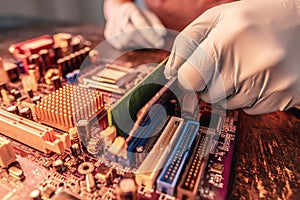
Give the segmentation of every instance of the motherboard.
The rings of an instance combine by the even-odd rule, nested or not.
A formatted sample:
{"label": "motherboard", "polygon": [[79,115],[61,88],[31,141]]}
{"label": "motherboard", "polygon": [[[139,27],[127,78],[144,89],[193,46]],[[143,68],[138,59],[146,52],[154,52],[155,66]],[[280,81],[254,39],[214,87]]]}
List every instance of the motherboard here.
{"label": "motherboard", "polygon": [[226,111],[220,107],[202,102],[196,93],[191,99],[178,86],[176,78],[167,81],[163,74],[165,59],[159,65],[145,64],[133,67],[118,65],[101,61],[97,49],[91,49],[91,43],[81,36],[64,33],[46,35],[16,44],[12,44],[9,50],[12,55],[11,59],[0,60],[0,104],[0,198],[10,200],[27,199],[42,200],[111,199],[158,199],[162,200],[181,199],[225,199],[228,191],[235,139],[237,132],[238,111]]}

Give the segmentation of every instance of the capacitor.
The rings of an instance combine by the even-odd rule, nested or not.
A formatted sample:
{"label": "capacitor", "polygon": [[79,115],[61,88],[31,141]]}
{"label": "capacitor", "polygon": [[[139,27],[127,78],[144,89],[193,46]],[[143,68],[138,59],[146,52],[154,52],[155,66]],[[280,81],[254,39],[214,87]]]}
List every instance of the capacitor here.
{"label": "capacitor", "polygon": [[39,189],[37,189],[33,190],[30,194],[30,198],[34,200],[42,200],[41,195],[41,193]]}
{"label": "capacitor", "polygon": [[63,52],[61,47],[59,46],[54,46],[53,50],[54,50],[55,57],[55,61],[56,61],[62,58],[63,56]]}
{"label": "capacitor", "polygon": [[35,96],[32,98],[32,102],[36,105],[37,105],[37,103],[41,101],[41,96]]}
{"label": "capacitor", "polygon": [[66,69],[68,73],[73,71],[73,67],[71,57],[69,56],[67,56],[63,59],[65,59],[66,65]]}
{"label": "capacitor", "polygon": [[71,61],[72,69],[75,70],[73,69],[78,69],[78,64],[76,58],[76,56],[72,53],[73,54],[69,54],[71,55],[69,56]]}
{"label": "capacitor", "polygon": [[30,120],[33,120],[33,117],[31,109],[28,107],[24,107],[19,110],[19,114],[20,116]]}
{"label": "capacitor", "polygon": [[13,105],[11,106],[10,106],[5,110],[7,111],[14,114],[19,115],[19,110],[17,106]]}
{"label": "capacitor", "polygon": [[137,188],[136,184],[134,180],[135,179],[125,178],[120,181],[116,191],[117,195],[117,200],[136,200],[138,199]]}
{"label": "capacitor", "polygon": [[27,89],[27,93],[30,98],[33,98],[34,96],[32,89]]}
{"label": "capacitor", "polygon": [[17,90],[13,93],[15,94],[12,94],[15,98],[16,99],[20,98],[22,96],[19,90]]}
{"label": "capacitor", "polygon": [[67,169],[66,168],[62,160],[60,159],[58,159],[54,161],[52,165],[56,172],[62,173],[63,172]]}
{"label": "capacitor", "polygon": [[8,90],[7,86],[5,82],[1,82],[0,85],[0,90],[3,90],[1,89],[8,91]]}
{"label": "capacitor", "polygon": [[92,192],[96,189],[96,185],[95,180],[93,174],[89,173],[88,174],[87,173],[85,177],[86,179],[86,184],[87,190],[88,192]]}
{"label": "capacitor", "polygon": [[81,155],[81,149],[79,144],[77,143],[73,143],[75,144],[72,144],[70,148],[73,156],[76,157],[80,155]]}
{"label": "capacitor", "polygon": [[137,165],[141,164],[144,160],[146,155],[144,155],[146,154],[142,152],[144,152],[144,148],[143,146],[140,146],[136,147],[136,155],[135,153],[136,157],[136,163]]}
{"label": "capacitor", "polygon": [[85,119],[81,119],[77,121],[76,125],[77,131],[84,146],[86,146],[87,142],[89,141],[90,133],[89,121]]}
{"label": "capacitor", "polygon": [[55,90],[59,89],[60,87],[61,89],[61,84],[60,77],[58,76],[53,76],[51,79],[51,80],[53,83]]}
{"label": "capacitor", "polygon": [[72,51],[73,53],[80,50],[80,40],[76,39],[73,39],[71,43]]}
{"label": "capacitor", "polygon": [[46,49],[44,49],[39,52],[41,59],[42,57],[41,72],[42,72],[41,75],[42,76],[45,74],[47,70],[51,67],[50,62],[49,51]]}
{"label": "capacitor", "polygon": [[66,74],[68,73],[66,66],[66,60],[63,58],[57,60],[58,69],[60,73],[60,75],[64,78],[66,78]]}

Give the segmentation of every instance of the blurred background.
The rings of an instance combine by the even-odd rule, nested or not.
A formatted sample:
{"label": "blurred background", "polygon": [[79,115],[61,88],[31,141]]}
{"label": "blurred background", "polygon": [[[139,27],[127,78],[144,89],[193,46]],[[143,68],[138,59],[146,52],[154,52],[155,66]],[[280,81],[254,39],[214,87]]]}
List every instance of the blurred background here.
{"label": "blurred background", "polygon": [[105,22],[102,10],[103,2],[105,0],[0,0],[0,29],[11,28],[33,23],[42,22],[50,22],[77,23],[97,24],[101,25]]}

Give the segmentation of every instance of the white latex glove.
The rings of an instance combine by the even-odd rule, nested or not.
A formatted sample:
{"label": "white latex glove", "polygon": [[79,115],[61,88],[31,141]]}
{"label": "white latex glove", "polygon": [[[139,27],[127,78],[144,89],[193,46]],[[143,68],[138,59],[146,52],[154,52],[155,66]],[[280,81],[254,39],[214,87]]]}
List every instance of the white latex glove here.
{"label": "white latex glove", "polygon": [[166,29],[155,14],[147,10],[140,9],[132,2],[128,2],[122,3],[115,0],[106,0],[105,4],[105,13],[107,21],[105,29],[104,34],[108,42],[116,48],[118,49],[133,48],[162,48],[165,43],[163,38],[166,34]]}
{"label": "white latex glove", "polygon": [[201,91],[200,96],[205,102],[218,103],[228,109],[244,108],[244,111],[250,114],[258,114],[287,109],[300,104],[300,0],[245,0],[226,4],[208,10],[194,21],[177,36],[165,72],[166,77],[178,76],[179,83],[187,90]]}

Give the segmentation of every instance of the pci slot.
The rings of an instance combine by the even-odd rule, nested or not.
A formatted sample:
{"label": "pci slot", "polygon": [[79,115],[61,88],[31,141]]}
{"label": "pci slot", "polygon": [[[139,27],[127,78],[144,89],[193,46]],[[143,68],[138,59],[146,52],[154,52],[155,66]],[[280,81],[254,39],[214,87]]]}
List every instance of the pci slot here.
{"label": "pci slot", "polygon": [[0,133],[22,143],[45,153],[54,152],[59,154],[63,152],[70,147],[70,139],[68,133],[60,134],[56,133],[53,129],[30,120],[20,117],[16,115],[0,109]]}
{"label": "pci slot", "polygon": [[199,127],[199,123],[191,121],[187,121],[187,122],[184,129],[181,134],[179,141],[177,142],[176,146],[171,155],[169,158],[167,166],[163,169],[157,180],[157,188],[156,186],[157,191],[165,193],[173,196],[175,191],[175,188],[179,178],[179,176],[188,157],[193,141],[196,136],[198,132]]}
{"label": "pci slot", "polygon": [[182,199],[195,199],[197,195],[197,193],[201,178],[205,168],[207,161],[207,156],[209,148],[209,144],[212,137],[210,134],[207,134],[201,133],[201,135],[197,137],[195,144],[195,147],[191,155],[187,164],[183,170],[183,173],[180,178],[180,181],[177,187],[177,198]]}
{"label": "pci slot", "polygon": [[141,165],[136,172],[136,181],[138,185],[144,185],[148,189],[153,189],[155,181],[161,169],[166,165],[167,159],[171,152],[181,131],[180,131],[183,125],[183,119],[175,117],[172,117],[167,125],[165,129],[156,143],[149,154]]}

